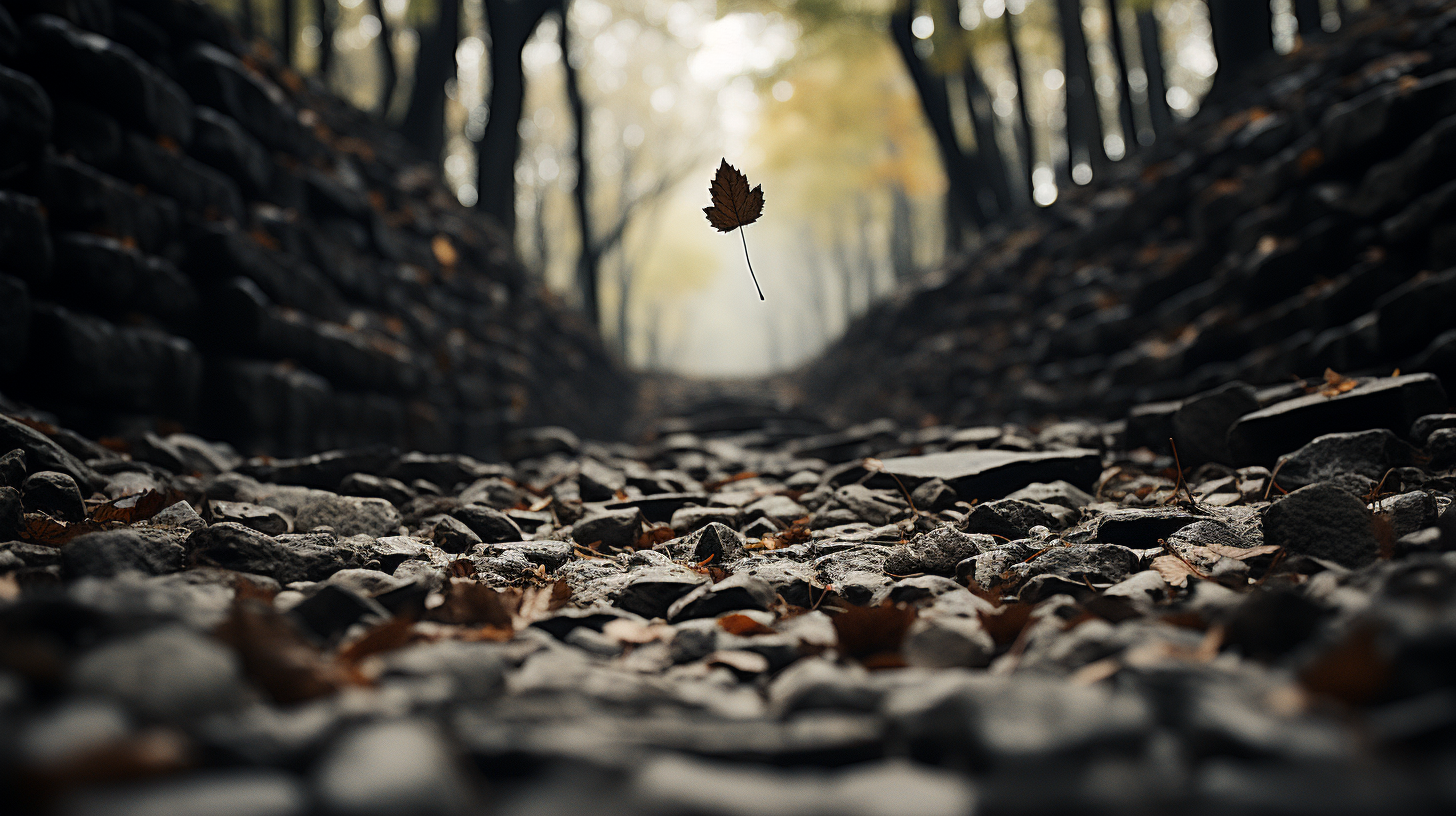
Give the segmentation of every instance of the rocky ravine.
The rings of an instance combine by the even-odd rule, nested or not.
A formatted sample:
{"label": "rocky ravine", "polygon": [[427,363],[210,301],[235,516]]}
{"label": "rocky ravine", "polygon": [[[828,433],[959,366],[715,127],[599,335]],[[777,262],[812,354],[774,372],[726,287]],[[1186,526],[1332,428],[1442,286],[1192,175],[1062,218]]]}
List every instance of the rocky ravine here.
{"label": "rocky ravine", "polygon": [[25,416],[0,418],[0,539],[0,621],[0,761],[23,812],[217,814],[691,813],[695,814],[1234,813],[1437,813],[1456,807],[1456,531],[1449,508],[1456,493],[1456,416],[1431,376],[1311,385],[1310,395],[1242,394],[1274,403],[1237,419],[1195,406],[1172,417],[1183,439],[1251,446],[1260,464],[1187,467],[1128,444],[1125,423],[897,430],[885,425],[809,436],[769,410],[707,412],[662,423],[657,439],[640,447],[582,442],[559,428],[515,433],[504,464],[461,456],[341,451],[292,460],[241,460],[226,446],[187,436],[150,437],[147,455],[127,457]]}

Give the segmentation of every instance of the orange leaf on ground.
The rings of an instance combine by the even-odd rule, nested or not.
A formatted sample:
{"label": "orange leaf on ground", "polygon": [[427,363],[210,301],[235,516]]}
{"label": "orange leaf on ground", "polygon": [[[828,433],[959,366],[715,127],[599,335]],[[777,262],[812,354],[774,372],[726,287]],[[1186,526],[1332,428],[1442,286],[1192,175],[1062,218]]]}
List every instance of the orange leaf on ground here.
{"label": "orange leaf on ground", "polygon": [[775,630],[760,623],[747,615],[739,614],[733,614],[719,618],[717,622],[720,627],[731,634],[738,635],[776,634]]}

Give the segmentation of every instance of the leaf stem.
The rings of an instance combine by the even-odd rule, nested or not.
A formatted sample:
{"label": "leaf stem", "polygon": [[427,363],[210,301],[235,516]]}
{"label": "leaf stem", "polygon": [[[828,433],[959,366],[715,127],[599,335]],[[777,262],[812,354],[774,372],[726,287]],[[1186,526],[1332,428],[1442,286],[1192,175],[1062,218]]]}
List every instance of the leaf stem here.
{"label": "leaf stem", "polygon": [[745,258],[752,278],[759,295],[761,302],[765,300],[763,293],[756,279],[756,275],[753,270],[746,245],[746,239],[744,236],[741,224],[738,229],[745,251]]}

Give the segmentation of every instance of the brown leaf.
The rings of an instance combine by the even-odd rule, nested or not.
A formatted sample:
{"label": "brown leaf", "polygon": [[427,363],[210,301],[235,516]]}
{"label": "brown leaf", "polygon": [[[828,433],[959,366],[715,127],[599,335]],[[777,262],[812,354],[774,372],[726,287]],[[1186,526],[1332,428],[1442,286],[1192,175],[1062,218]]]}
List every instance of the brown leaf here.
{"label": "brown leaf", "polygon": [[720,627],[731,634],[744,636],[766,634],[776,634],[775,630],[760,623],[747,615],[739,614],[733,614],[719,618],[717,622]]}
{"label": "brown leaf", "polygon": [[245,600],[234,603],[228,618],[214,631],[214,635],[237,652],[246,675],[278,703],[291,704],[329,695],[348,685],[363,684],[364,680],[355,672],[326,658],[285,616],[259,600]]}
{"label": "brown leaf", "polygon": [[703,210],[714,228],[721,232],[729,232],[754,222],[761,216],[764,202],[761,185],[750,189],[745,175],[730,165],[723,159],[710,186],[710,194],[713,205]]}
{"label": "brown leaf", "polygon": [[513,630],[511,609],[501,593],[476,580],[468,578],[450,578],[445,588],[444,602],[426,613],[428,619],[445,623],[471,626],[490,625]]}
{"label": "brown leaf", "polygon": [[657,522],[648,525],[637,538],[635,542],[635,549],[642,550],[651,549],[657,544],[668,541],[674,538],[675,534],[669,524]]}
{"label": "brown leaf", "polygon": [[1318,389],[1318,393],[1327,397],[1333,397],[1351,390],[1358,386],[1357,381],[1339,374],[1328,367],[1323,374],[1324,385]]}
{"label": "brown leaf", "polygon": [[853,606],[832,618],[841,652],[867,665],[876,660],[880,660],[877,665],[884,666],[889,664],[889,657],[899,658],[899,651],[904,638],[917,613],[913,607],[899,607],[888,601],[878,607],[863,607]]}
{"label": "brown leaf", "polygon": [[512,615],[512,622],[515,629],[520,630],[534,622],[549,617],[551,613],[563,607],[570,598],[571,590],[564,580],[558,580],[548,587],[531,586],[524,589],[516,602],[516,607]]}
{"label": "brown leaf", "polygon": [[1015,642],[1028,623],[1034,606],[1026,603],[1014,602],[1000,607],[996,613],[980,612],[979,617],[983,626],[999,647],[1008,646]]}
{"label": "brown leaf", "polygon": [[459,255],[448,237],[442,234],[438,234],[430,241],[433,255],[443,268],[452,268],[458,263]]}
{"label": "brown leaf", "polygon": [[1373,701],[1384,691],[1390,681],[1390,668],[1388,659],[1377,643],[1374,630],[1367,626],[1352,631],[1339,643],[1325,652],[1300,672],[1298,681],[1309,691],[1335,698],[1352,705],[1359,705]]}
{"label": "brown leaf", "polygon": [[337,659],[342,663],[353,665],[371,655],[398,649],[408,644],[412,638],[415,620],[407,616],[400,616],[375,626],[339,652]]}
{"label": "brown leaf", "polygon": [[1153,559],[1151,566],[1163,579],[1167,584],[1177,587],[1186,587],[1189,576],[1200,577],[1191,565],[1179,558],[1169,555],[1162,555]]}
{"label": "brown leaf", "polygon": [[170,505],[182,499],[181,495],[175,491],[162,492],[148,490],[120,497],[99,506],[91,513],[92,522],[116,521],[128,524],[149,519]]}

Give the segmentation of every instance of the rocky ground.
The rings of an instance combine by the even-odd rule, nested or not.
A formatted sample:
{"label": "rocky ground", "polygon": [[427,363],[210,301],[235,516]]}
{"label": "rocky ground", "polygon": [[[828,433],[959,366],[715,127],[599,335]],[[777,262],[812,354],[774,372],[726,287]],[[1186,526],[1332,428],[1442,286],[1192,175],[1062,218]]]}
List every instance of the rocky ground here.
{"label": "rocky ground", "polygon": [[[886,422],[836,432],[768,406],[720,402],[658,425],[655,439],[640,446],[584,442],[558,427],[516,432],[500,461],[365,449],[290,459],[242,459],[228,446],[185,435],[149,436],[122,454],[18,411],[0,422],[0,604],[0,766],[22,813],[308,814],[603,813],[779,814],[1152,813],[1439,813],[1456,805],[1456,525],[1456,416],[1431,375],[1362,380],[1333,379],[1260,392],[1238,385],[1166,416],[1108,423],[902,429]],[[1129,444],[1132,429],[1165,420],[1197,465]],[[1236,469],[1219,447],[1256,462]]]}
{"label": "rocky ground", "polygon": [[1355,14],[1333,35],[1309,38],[1297,52],[1263,66],[1221,100],[1206,100],[1197,117],[1100,175],[1087,188],[1065,187],[1056,206],[993,230],[980,247],[868,311],[831,349],[791,379],[803,403],[841,422],[889,416],[907,422],[1040,421],[1047,416],[1114,416],[1139,403],[1185,398],[1235,379],[1261,386],[1319,374],[1327,367],[1343,373],[1385,375],[1397,368],[1456,377],[1456,312],[1447,307],[1456,294],[1456,235],[1450,224],[1456,205],[1456,5],[1446,0],[1390,0]]}

